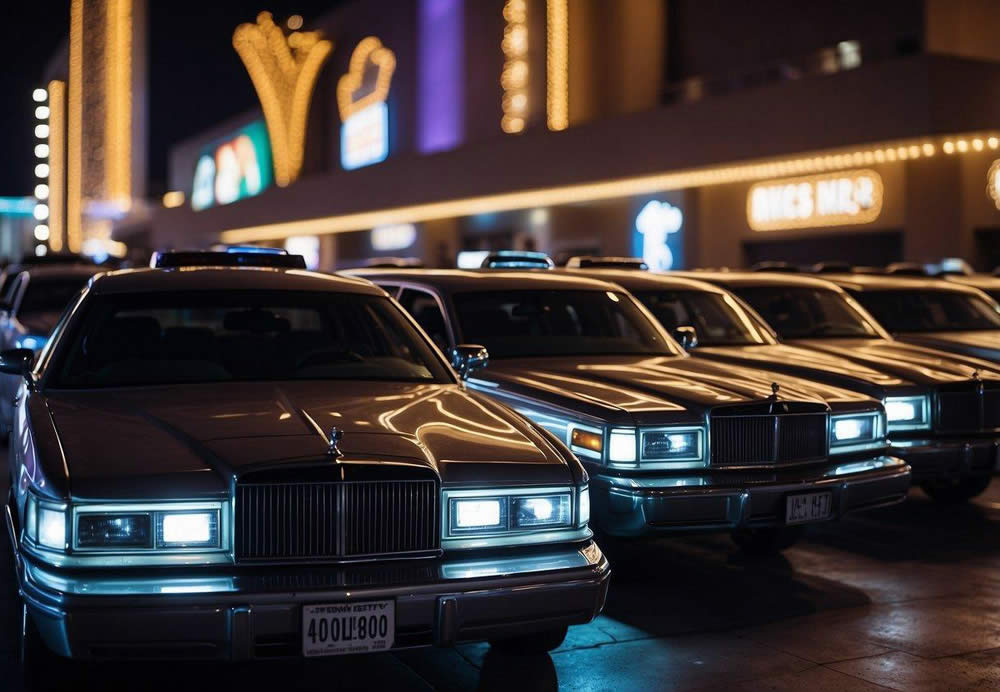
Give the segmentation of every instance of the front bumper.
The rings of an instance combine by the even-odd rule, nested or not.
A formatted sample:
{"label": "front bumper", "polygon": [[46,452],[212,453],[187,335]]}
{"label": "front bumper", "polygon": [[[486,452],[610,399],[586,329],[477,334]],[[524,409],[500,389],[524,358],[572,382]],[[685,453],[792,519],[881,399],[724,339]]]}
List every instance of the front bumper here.
{"label": "front bumper", "polygon": [[964,477],[989,475],[1000,468],[1000,440],[991,438],[950,440],[937,438],[924,439],[917,438],[902,440],[892,440],[892,453],[906,461],[912,467],[913,483],[941,481],[957,481]]}
{"label": "front bumper", "polygon": [[894,504],[904,500],[911,481],[910,466],[896,457],[881,457],[877,459],[792,469],[701,473],[692,475],[627,477],[591,475],[592,524],[611,536],[637,536],[679,532],[785,526],[786,497],[801,493],[829,491],[834,495],[830,519],[836,519],[850,512]]}
{"label": "front bumper", "polygon": [[476,558],[399,561],[347,566],[304,566],[231,569],[228,573],[187,570],[183,577],[175,570],[118,570],[112,573],[57,570],[18,556],[18,578],[24,601],[44,640],[55,653],[76,659],[220,659],[241,660],[301,656],[302,605],[394,599],[396,616],[395,649],[499,638],[589,622],[604,608],[611,568],[595,542],[581,544]]}

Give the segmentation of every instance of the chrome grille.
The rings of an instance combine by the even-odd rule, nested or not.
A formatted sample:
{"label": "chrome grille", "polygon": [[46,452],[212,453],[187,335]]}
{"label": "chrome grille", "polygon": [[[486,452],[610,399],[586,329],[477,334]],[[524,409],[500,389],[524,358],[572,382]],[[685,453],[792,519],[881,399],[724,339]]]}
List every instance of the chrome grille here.
{"label": "chrome grille", "polygon": [[322,559],[351,559],[374,556],[400,555],[436,550],[439,544],[438,502],[439,494],[436,481],[430,480],[412,480],[390,481],[360,481],[291,483],[247,483],[237,485],[235,509],[235,549],[237,561],[268,561]]}
{"label": "chrome grille", "polygon": [[1000,428],[1000,382],[984,382],[981,392],[977,383],[973,382],[956,386],[952,385],[941,389],[938,394],[938,429],[944,431],[967,431]]}
{"label": "chrome grille", "polygon": [[716,415],[712,417],[710,426],[711,462],[713,466],[731,466],[785,464],[824,458],[828,452],[827,417],[825,413],[787,414]]}

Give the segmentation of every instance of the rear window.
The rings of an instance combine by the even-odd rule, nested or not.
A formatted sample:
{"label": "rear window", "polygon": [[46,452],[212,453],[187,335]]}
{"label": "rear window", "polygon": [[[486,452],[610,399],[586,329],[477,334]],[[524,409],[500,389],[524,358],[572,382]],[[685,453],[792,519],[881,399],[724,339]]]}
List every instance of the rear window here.
{"label": "rear window", "polygon": [[283,380],[372,380],[418,382],[452,382],[446,366],[392,302],[384,297],[350,294],[243,291],[209,291],[192,293],[161,293],[92,296],[70,324],[64,338],[56,346],[48,386],[59,388],[92,388],[206,382]]}

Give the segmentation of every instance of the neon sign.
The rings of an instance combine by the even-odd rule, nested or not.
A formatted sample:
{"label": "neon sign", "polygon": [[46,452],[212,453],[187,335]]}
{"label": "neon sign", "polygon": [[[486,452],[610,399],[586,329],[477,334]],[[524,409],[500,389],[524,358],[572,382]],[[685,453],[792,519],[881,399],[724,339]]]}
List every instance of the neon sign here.
{"label": "neon sign", "polygon": [[750,188],[747,200],[748,223],[753,230],[758,231],[864,224],[874,221],[882,211],[883,187],[881,177],[874,170],[855,170],[823,175],[810,176],[758,183]]}
{"label": "neon sign", "polygon": [[191,207],[196,211],[219,205],[224,205],[258,194],[272,183],[272,162],[267,128],[262,121],[255,121],[240,129],[235,135],[212,144],[199,156],[195,170],[191,198]]}
{"label": "neon sign", "polygon": [[[653,200],[646,203],[635,218],[635,227],[637,234],[637,251],[652,271],[666,271],[674,268],[675,253],[680,251],[680,233],[683,223],[683,214],[681,210],[667,202]],[[674,248],[671,247],[671,239],[674,239]]]}
{"label": "neon sign", "polygon": [[387,99],[396,62],[395,55],[375,37],[367,37],[358,44],[351,57],[348,72],[341,77],[337,86],[337,100],[342,121],[341,132],[341,162],[344,169],[350,170],[380,162],[387,158],[389,149],[389,131]]}

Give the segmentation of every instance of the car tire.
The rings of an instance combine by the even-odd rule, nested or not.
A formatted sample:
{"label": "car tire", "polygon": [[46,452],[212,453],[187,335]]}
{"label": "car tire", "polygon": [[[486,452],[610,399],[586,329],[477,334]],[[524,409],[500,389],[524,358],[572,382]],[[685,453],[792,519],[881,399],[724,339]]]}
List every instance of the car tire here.
{"label": "car tire", "polygon": [[490,640],[491,647],[505,653],[518,654],[536,654],[547,653],[559,647],[563,642],[566,636],[568,627],[561,627],[509,638]]}
{"label": "car tire", "polygon": [[738,529],[732,532],[732,539],[742,552],[749,556],[758,557],[763,557],[775,555],[795,544],[801,535],[802,527],[795,526],[791,527],[775,527],[748,529]]}
{"label": "car tire", "polygon": [[921,486],[923,490],[931,499],[942,504],[960,504],[968,501],[984,492],[989,486],[992,478],[989,474],[984,476],[972,476],[964,477],[955,483],[926,483]]}

